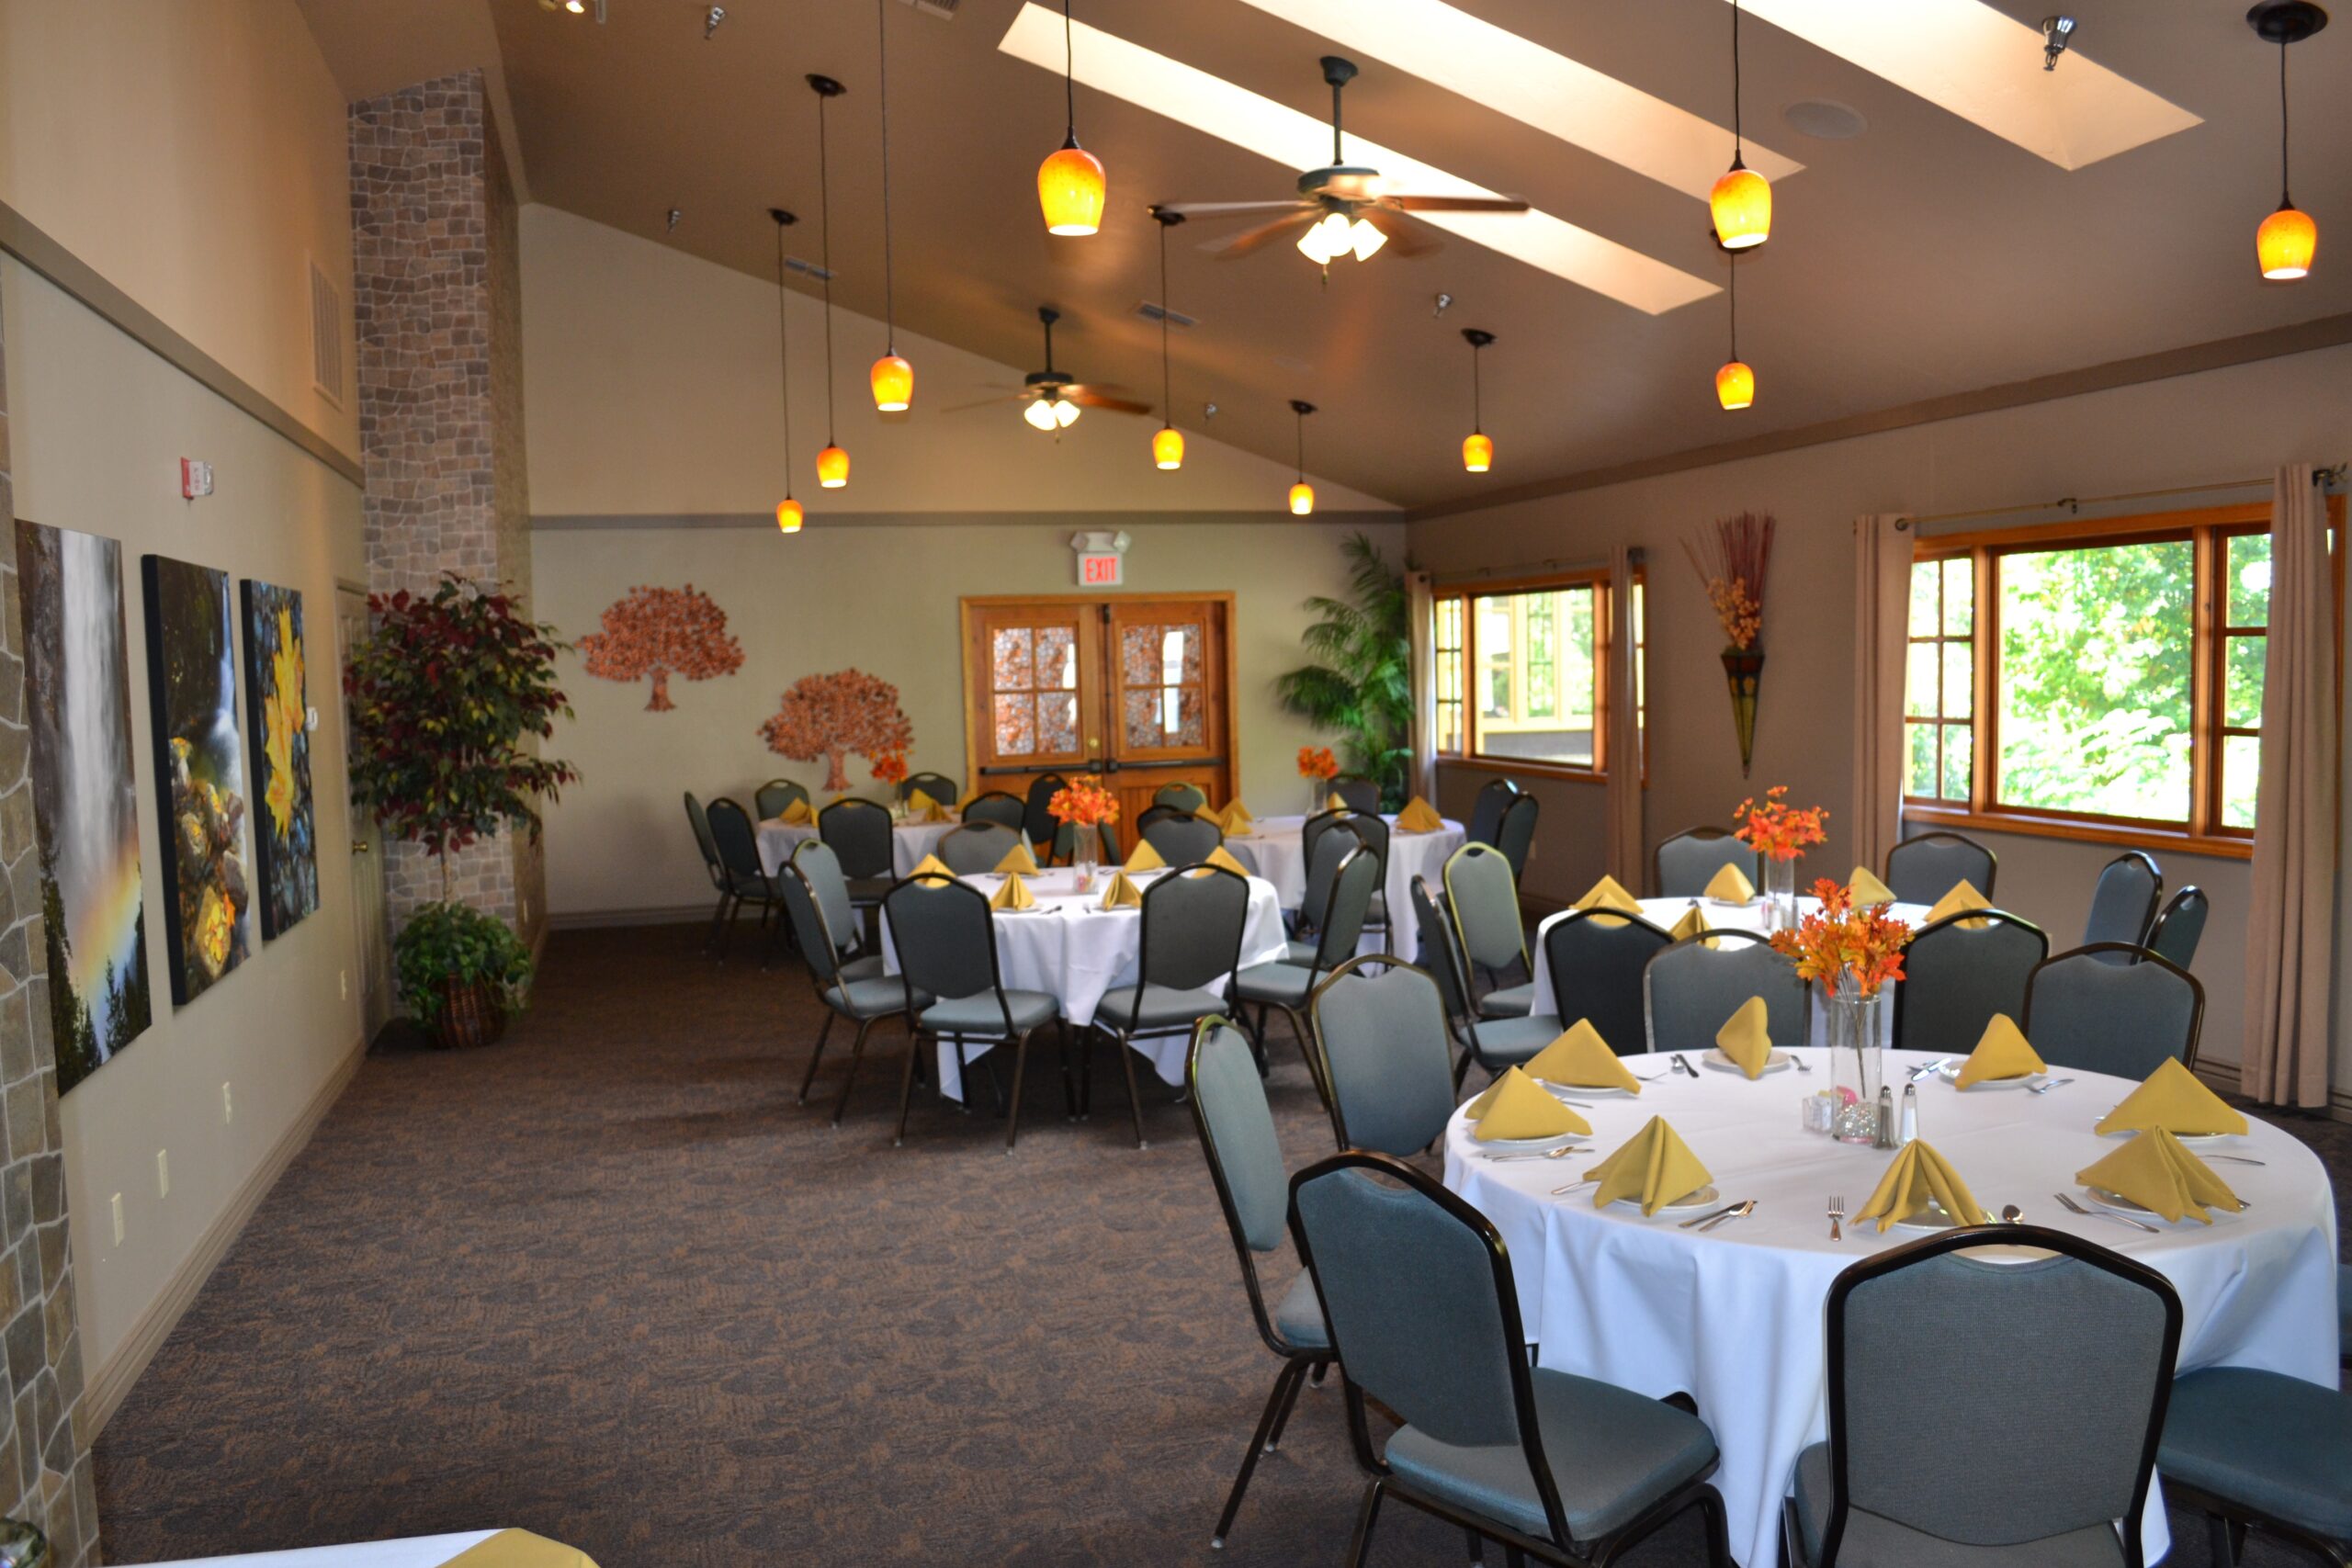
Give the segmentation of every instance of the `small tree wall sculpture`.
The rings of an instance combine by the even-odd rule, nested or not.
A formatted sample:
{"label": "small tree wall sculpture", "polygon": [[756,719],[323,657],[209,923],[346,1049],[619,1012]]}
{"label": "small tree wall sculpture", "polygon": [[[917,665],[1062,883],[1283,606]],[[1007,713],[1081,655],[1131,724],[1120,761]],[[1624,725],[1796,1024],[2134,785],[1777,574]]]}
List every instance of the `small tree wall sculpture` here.
{"label": "small tree wall sculpture", "polygon": [[771,750],[790,760],[808,761],[824,758],[830,768],[823,788],[839,792],[849,787],[844,761],[853,751],[871,758],[909,750],[912,739],[910,724],[899,707],[896,686],[853,668],[828,674],[805,676],[784,694],[779,711],[761,725],[760,733]]}
{"label": "small tree wall sculpture", "polygon": [[740,642],[726,632],[727,615],[707,595],[688,585],[678,589],[639,586],[602,612],[603,631],[578,638],[589,675],[628,683],[650,674],[653,682],[648,711],[669,711],[675,707],[668,694],[668,678],[673,673],[695,682],[734,672],[744,662]]}

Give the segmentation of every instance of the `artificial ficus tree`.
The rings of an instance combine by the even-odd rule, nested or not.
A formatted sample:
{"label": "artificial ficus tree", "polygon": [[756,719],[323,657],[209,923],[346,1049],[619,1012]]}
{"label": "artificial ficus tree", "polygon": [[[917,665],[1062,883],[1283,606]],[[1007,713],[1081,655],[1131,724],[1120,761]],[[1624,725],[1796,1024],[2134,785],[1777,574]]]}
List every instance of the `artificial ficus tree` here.
{"label": "artificial ficus tree", "polygon": [[707,595],[690,585],[676,589],[640,585],[602,612],[602,632],[582,636],[577,642],[589,675],[628,683],[650,674],[653,682],[648,711],[671,711],[675,705],[668,694],[668,678],[673,673],[695,682],[731,673],[742,666],[743,654],[738,639],[727,632],[727,615]]}
{"label": "artificial ficus tree", "polygon": [[823,788],[838,791],[847,789],[846,758],[854,752],[871,758],[911,748],[911,725],[899,707],[898,688],[862,671],[852,670],[803,677],[784,694],[779,711],[763,723],[759,731],[770,749],[786,759],[803,761],[825,758],[830,769]]}

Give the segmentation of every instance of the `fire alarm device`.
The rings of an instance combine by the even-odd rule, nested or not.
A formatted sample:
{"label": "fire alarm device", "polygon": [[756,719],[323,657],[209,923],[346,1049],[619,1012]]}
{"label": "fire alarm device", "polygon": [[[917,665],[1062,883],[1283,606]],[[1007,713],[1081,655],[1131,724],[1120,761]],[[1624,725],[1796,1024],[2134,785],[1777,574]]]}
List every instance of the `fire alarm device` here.
{"label": "fire alarm device", "polygon": [[213,494],[214,486],[212,468],[209,461],[183,457],[180,461],[182,495],[184,499],[191,500]]}

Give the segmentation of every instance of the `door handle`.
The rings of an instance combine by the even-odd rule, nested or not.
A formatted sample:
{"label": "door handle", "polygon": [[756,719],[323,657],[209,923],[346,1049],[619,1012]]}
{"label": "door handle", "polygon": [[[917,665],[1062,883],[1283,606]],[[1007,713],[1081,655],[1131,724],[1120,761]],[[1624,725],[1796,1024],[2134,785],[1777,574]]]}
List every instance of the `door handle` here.
{"label": "door handle", "polygon": [[356,854],[361,854],[369,852],[370,846],[364,840],[354,840],[352,847],[352,852]]}

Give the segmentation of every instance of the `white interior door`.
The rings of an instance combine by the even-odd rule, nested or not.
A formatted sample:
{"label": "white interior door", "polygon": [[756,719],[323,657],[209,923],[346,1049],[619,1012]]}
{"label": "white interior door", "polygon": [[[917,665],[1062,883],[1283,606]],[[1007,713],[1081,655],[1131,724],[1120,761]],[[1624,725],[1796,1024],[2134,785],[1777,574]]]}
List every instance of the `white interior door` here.
{"label": "white interior door", "polygon": [[[380,832],[372,814],[355,801],[349,801],[347,818],[354,834],[350,846],[352,874],[355,967],[360,978],[364,1036],[371,1043],[391,1015],[391,963],[387,931],[385,880]],[[347,588],[338,588],[336,596],[337,692],[342,702],[346,746],[353,728],[342,675],[352,649],[366,638],[368,629],[366,596]]]}

